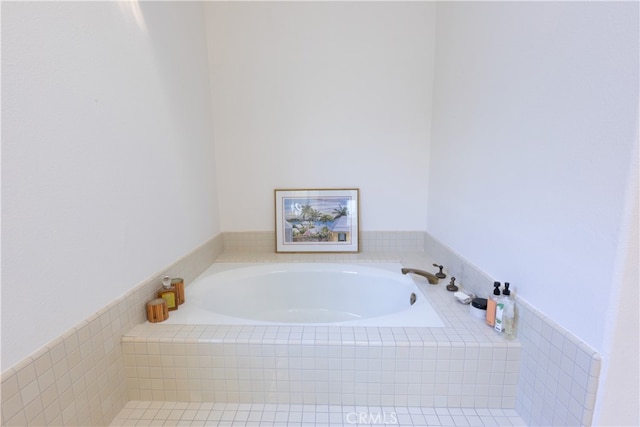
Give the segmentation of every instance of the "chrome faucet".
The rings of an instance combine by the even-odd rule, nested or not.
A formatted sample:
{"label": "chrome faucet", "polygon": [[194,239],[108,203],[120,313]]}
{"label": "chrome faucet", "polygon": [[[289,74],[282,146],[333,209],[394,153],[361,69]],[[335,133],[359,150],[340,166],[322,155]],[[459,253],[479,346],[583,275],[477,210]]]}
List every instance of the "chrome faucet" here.
{"label": "chrome faucet", "polygon": [[423,270],[411,268],[402,268],[401,270],[402,274],[406,274],[411,273],[422,276],[426,278],[430,284],[438,284],[439,280],[434,274],[427,272]]}

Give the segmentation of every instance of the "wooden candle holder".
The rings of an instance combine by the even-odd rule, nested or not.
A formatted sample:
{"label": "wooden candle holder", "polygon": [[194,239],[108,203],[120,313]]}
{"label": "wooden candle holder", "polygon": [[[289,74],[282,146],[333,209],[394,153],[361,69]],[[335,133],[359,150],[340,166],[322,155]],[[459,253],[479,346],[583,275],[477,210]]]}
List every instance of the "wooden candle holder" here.
{"label": "wooden candle holder", "polygon": [[147,303],[147,318],[150,323],[156,323],[161,322],[169,318],[169,314],[166,302],[163,298],[157,298]]}
{"label": "wooden candle holder", "polygon": [[185,295],[184,280],[181,278],[173,278],[171,281],[171,285],[175,287],[176,291],[177,300],[177,304],[180,305],[184,303],[185,301]]}

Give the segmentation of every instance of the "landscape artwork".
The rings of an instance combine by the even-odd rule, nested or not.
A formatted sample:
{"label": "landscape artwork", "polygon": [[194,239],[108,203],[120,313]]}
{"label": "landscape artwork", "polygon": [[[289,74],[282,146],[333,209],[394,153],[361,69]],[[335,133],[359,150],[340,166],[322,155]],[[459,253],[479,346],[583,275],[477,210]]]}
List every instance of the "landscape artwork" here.
{"label": "landscape artwork", "polygon": [[276,252],[357,252],[359,247],[358,242],[358,189],[327,189],[325,190],[275,190],[276,222]]}

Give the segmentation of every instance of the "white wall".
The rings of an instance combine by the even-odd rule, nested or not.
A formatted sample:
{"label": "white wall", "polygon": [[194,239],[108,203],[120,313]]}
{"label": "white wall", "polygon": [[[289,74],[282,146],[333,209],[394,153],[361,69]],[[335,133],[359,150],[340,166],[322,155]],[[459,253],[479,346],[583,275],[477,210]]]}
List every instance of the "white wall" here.
{"label": "white wall", "polygon": [[[519,295],[545,314],[599,351],[605,357],[603,375],[607,389],[637,397],[637,381],[621,380],[620,369],[608,375],[609,363],[627,355],[628,374],[637,376],[638,353],[625,348],[630,336],[637,342],[637,329],[628,325],[637,319],[628,303],[635,304],[629,286],[637,288],[637,254],[637,247],[627,241],[634,231],[631,218],[637,218],[637,173],[630,173],[637,167],[638,119],[638,3],[581,2],[479,3],[438,3],[437,11],[436,49],[429,198],[428,231],[494,277],[512,283]],[[598,403],[596,419],[601,425],[623,421],[610,418],[617,410],[630,411],[611,399]]]}
{"label": "white wall", "polygon": [[211,67],[214,133],[219,187],[221,227],[224,231],[266,231],[274,229],[273,189],[280,188],[360,187],[361,227],[365,230],[425,230],[426,222],[430,121],[433,63],[434,3],[336,2],[213,2],[206,5]]}
{"label": "white wall", "polygon": [[640,347],[640,314],[638,310],[638,302],[640,298],[639,280],[640,276],[640,231],[639,196],[640,192],[638,145],[632,157],[632,184],[628,188],[627,210],[623,223],[618,250],[619,254],[614,281],[620,285],[613,291],[613,303],[609,305],[608,321],[605,342],[605,373],[599,386],[597,400],[599,407],[595,415],[595,425],[626,426],[640,426],[640,409],[637,404],[640,400],[640,365],[638,351]]}
{"label": "white wall", "polygon": [[[608,333],[632,316],[615,317],[623,290],[616,288],[633,276],[628,252],[616,250],[629,229],[620,227],[630,195],[629,161],[638,123],[638,5],[633,3],[439,3],[435,33],[436,3],[210,3],[206,5],[206,33],[201,3],[2,3],[2,43],[2,370],[220,231],[273,230],[273,188],[360,186],[363,230],[426,230],[492,275],[512,282],[521,296],[607,356],[625,339]],[[607,387],[615,390],[619,380],[612,374]],[[603,417],[616,410],[604,406]]]}
{"label": "white wall", "polygon": [[203,6],[197,3],[79,2],[2,3],[2,369],[10,366],[219,232],[213,159],[210,98]]}
{"label": "white wall", "polygon": [[438,3],[435,85],[428,223],[428,231],[495,277],[513,284],[520,296],[598,350],[603,350],[605,314],[609,303],[626,192],[629,182],[630,161],[638,123],[638,3],[487,3]]}

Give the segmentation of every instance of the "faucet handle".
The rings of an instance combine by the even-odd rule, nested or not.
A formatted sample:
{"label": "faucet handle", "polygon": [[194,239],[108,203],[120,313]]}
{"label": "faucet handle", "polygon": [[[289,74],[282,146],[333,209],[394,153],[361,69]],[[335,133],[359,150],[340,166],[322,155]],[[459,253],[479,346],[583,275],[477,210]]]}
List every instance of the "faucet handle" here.
{"label": "faucet handle", "polygon": [[437,274],[436,272],[436,277],[442,279],[446,278],[446,274],[443,273],[443,265],[439,265],[435,263],[432,265],[439,268],[439,272]]}
{"label": "faucet handle", "polygon": [[447,290],[453,292],[458,291],[458,289],[459,289],[457,285],[455,285],[455,277],[451,277],[450,282],[446,287]]}

